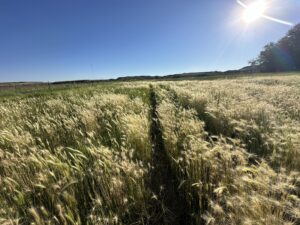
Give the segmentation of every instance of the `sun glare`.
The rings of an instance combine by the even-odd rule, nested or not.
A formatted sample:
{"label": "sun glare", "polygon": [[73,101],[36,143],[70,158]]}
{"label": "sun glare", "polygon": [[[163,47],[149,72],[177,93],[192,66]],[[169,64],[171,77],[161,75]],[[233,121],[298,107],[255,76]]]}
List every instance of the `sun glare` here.
{"label": "sun glare", "polygon": [[267,4],[265,0],[258,0],[246,7],[243,17],[244,21],[248,23],[251,23],[255,21],[263,16],[267,8]]}

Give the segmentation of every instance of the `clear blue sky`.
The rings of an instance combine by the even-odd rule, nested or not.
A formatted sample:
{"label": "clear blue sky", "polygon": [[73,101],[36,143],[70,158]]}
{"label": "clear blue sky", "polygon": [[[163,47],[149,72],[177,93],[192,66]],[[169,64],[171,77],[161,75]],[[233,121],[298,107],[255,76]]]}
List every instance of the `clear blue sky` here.
{"label": "clear blue sky", "polygon": [[[0,0],[0,82],[11,81],[45,81],[83,79],[98,79],[109,78],[127,75],[155,75],[197,71],[236,69],[247,65],[247,61],[257,56],[262,47],[270,41],[276,41],[288,31],[290,27],[262,19],[251,24],[247,25],[241,20],[244,9],[233,0],[127,0]],[[274,0],[268,13],[272,15],[295,23],[300,22],[300,0]]]}

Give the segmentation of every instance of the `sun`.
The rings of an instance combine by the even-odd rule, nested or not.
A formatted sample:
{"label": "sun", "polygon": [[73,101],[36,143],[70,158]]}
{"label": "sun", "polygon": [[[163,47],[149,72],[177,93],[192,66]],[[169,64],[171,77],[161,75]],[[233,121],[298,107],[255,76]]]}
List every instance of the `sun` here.
{"label": "sun", "polygon": [[256,1],[249,5],[245,9],[244,15],[243,16],[243,20],[247,23],[251,23],[255,21],[263,16],[267,8],[267,4],[266,0],[256,0]]}

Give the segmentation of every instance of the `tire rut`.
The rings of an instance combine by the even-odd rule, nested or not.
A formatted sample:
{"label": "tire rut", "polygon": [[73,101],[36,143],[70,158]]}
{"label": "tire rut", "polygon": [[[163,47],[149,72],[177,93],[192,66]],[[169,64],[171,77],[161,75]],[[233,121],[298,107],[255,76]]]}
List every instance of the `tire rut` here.
{"label": "tire rut", "polygon": [[150,87],[151,121],[151,139],[153,144],[152,163],[153,167],[150,173],[150,187],[155,196],[152,200],[152,215],[156,215],[151,218],[150,224],[171,225],[181,225],[190,224],[188,214],[186,210],[187,209],[186,204],[178,188],[180,183],[176,175],[171,166],[171,160],[166,151],[164,143],[161,123],[160,123],[157,111],[157,101],[156,94],[153,87]]}

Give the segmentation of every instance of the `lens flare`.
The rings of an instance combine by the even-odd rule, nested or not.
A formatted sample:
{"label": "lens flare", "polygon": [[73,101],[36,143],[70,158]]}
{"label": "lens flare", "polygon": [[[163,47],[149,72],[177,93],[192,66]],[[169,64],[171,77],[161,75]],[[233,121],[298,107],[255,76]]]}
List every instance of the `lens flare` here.
{"label": "lens flare", "polygon": [[269,6],[266,0],[257,0],[252,3],[249,5],[246,4],[240,0],[237,0],[237,3],[244,8],[245,8],[245,13],[244,11],[243,20],[247,23],[251,23],[259,19],[259,18],[263,18],[277,23],[289,26],[294,26],[294,24],[288,21],[283,20],[269,16],[265,14],[266,11]]}
{"label": "lens flare", "polygon": [[264,0],[260,0],[253,3],[247,7],[244,13],[243,18],[245,22],[250,23],[257,20],[258,19],[262,17],[265,12],[267,8],[267,5],[265,1]]}

